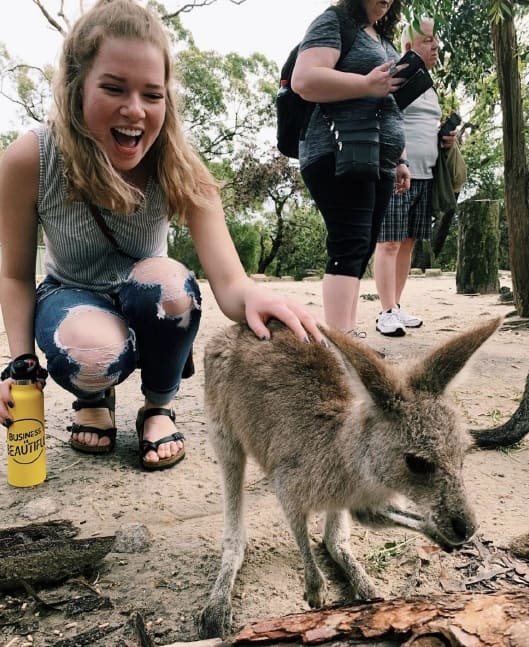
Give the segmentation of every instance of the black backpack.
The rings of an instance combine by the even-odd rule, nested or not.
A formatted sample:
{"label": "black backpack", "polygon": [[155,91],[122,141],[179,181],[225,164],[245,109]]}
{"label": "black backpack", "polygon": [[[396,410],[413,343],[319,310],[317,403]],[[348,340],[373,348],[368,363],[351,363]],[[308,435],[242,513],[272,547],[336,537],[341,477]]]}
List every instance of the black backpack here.
{"label": "black backpack", "polygon": [[[291,89],[291,78],[297,57],[299,44],[291,51],[281,70],[280,87],[276,99],[277,121],[277,147],[280,152],[288,157],[299,158],[299,140],[304,138],[304,134],[311,115],[316,104],[305,100]],[[339,19],[341,43],[341,55],[335,67],[339,66],[350,49],[359,28],[342,10],[335,6],[330,6],[325,11],[334,11]]]}

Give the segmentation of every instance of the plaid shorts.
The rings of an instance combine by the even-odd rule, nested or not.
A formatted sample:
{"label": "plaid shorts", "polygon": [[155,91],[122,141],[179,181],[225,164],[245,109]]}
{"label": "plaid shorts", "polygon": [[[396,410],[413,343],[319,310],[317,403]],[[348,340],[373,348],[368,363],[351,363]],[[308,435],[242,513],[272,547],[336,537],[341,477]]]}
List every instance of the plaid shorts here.
{"label": "plaid shorts", "polygon": [[412,179],[409,191],[401,194],[393,193],[383,220],[378,238],[378,242],[402,241],[408,238],[430,240],[432,227],[431,192],[433,179]]}

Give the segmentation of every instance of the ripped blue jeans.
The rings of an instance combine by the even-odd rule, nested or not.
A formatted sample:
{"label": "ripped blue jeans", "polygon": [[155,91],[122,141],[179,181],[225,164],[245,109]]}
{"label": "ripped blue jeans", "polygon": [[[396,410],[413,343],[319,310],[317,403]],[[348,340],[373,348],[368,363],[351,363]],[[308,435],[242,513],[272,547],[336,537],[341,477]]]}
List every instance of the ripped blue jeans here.
{"label": "ripped blue jeans", "polygon": [[152,404],[160,406],[169,402],[178,391],[183,371],[199,326],[201,314],[201,297],[198,285],[193,274],[177,261],[165,258],[152,258],[138,261],[117,291],[111,294],[64,286],[49,276],[38,286],[35,316],[35,335],[38,346],[45,353],[49,374],[57,383],[82,401],[92,401],[100,399],[108,388],[123,381],[138,367],[141,371],[141,386],[143,394]]}

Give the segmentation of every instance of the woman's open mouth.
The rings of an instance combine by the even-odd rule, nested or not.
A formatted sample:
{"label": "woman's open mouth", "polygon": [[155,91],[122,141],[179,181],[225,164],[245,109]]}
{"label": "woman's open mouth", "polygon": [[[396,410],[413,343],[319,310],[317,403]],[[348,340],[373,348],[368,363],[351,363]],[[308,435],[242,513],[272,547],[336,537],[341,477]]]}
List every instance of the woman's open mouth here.
{"label": "woman's open mouth", "polygon": [[135,148],[138,144],[140,140],[143,135],[143,131],[138,129],[127,128],[119,127],[111,128],[111,132],[114,139],[118,145],[127,148]]}

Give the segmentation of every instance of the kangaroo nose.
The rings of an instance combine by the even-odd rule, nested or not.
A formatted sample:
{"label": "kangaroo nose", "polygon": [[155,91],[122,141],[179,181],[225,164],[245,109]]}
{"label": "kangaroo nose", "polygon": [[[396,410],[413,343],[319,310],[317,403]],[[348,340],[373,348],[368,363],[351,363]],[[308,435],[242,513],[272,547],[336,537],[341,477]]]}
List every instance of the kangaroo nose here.
{"label": "kangaroo nose", "polygon": [[471,537],[475,530],[474,524],[470,521],[462,517],[452,517],[451,521],[453,530],[455,534],[462,542],[465,541]]}

